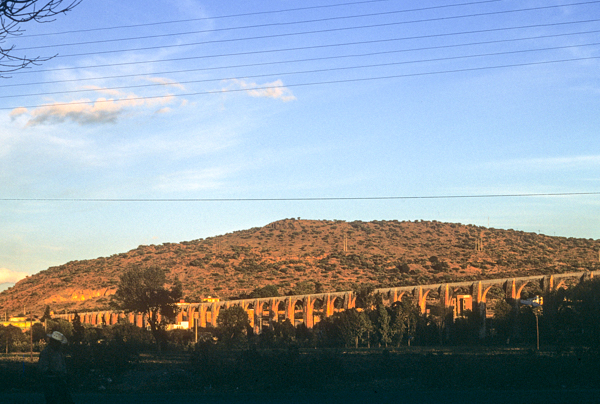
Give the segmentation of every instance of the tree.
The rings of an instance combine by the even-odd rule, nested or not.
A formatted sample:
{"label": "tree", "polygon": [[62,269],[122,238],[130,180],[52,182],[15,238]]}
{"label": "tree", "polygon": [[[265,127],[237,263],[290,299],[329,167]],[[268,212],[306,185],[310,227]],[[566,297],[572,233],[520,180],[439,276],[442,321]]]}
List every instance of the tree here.
{"label": "tree", "polygon": [[0,325],[0,342],[4,347],[7,355],[11,349],[26,341],[25,337],[23,333],[19,328],[12,325],[4,326]]}
{"label": "tree", "polygon": [[81,322],[81,318],[77,312],[75,312],[72,320],[73,332],[73,336],[74,342],[78,342],[78,343],[83,341],[85,334],[85,329]]}
{"label": "tree", "polygon": [[219,329],[220,340],[226,343],[244,342],[242,341],[246,338],[247,331],[250,326],[248,315],[246,311],[240,306],[235,305],[228,308],[221,309],[217,318],[217,325]]}
{"label": "tree", "polygon": [[346,346],[351,346],[353,343],[357,349],[361,340],[365,340],[365,334],[367,334],[371,331],[373,327],[366,313],[364,312],[360,312],[355,309],[351,309],[336,314],[334,321],[338,328]]}
{"label": "tree", "polygon": [[382,298],[381,294],[375,292],[375,287],[372,285],[357,285],[359,284],[353,286],[353,291],[356,297],[356,307],[363,308],[367,310],[372,310],[377,304],[382,303]]}
{"label": "tree", "polygon": [[34,21],[40,23],[52,21],[55,16],[69,11],[79,4],[82,0],[35,0],[0,0],[0,78],[5,73],[14,71],[49,60],[52,57],[37,57],[31,58],[24,56],[19,56],[15,55],[16,45],[5,47],[1,46],[9,36],[20,36],[24,31],[21,27],[22,24]]}
{"label": "tree", "polygon": [[118,289],[112,297],[111,306],[116,309],[144,314],[147,320],[159,351],[161,346],[163,332],[167,324],[174,320],[178,309],[176,303],[182,298],[182,285],[178,280],[174,281],[170,288],[164,287],[167,283],[166,274],[163,269],[156,267],[143,268],[133,267],[121,276],[118,285]]}
{"label": "tree", "polygon": [[44,313],[40,320],[40,321],[44,322],[44,321],[52,319],[51,310],[48,304],[45,309]]}
{"label": "tree", "polygon": [[399,347],[405,335],[407,336],[407,342],[410,346],[411,341],[415,336],[420,315],[419,310],[413,302],[408,299],[403,299],[403,300],[396,302],[392,305],[392,314],[390,330],[390,337]]}
{"label": "tree", "polygon": [[369,313],[373,325],[374,337],[374,342],[381,346],[382,343],[386,348],[392,340],[391,320],[389,312],[383,304],[377,304],[376,308]]}

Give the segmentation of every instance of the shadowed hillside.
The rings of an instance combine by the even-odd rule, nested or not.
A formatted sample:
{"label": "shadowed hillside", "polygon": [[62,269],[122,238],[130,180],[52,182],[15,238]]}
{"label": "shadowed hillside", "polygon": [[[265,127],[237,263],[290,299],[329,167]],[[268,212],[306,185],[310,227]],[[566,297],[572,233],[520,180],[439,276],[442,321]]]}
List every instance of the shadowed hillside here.
{"label": "shadowed hillside", "polygon": [[553,237],[519,231],[494,229],[468,225],[424,221],[408,222],[391,221],[353,222],[285,219],[265,226],[187,242],[142,246],[128,252],[90,260],[69,262],[28,277],[0,294],[0,307],[10,315],[22,312],[23,307],[41,314],[47,304],[55,311],[105,309],[122,272],[132,265],[157,266],[167,269],[171,279],[178,278],[183,282],[185,301],[197,301],[206,296],[218,296],[225,299],[244,297],[258,287],[275,284],[282,295],[347,290],[358,283],[380,286],[395,286],[543,274],[600,269],[599,260],[600,240]]}

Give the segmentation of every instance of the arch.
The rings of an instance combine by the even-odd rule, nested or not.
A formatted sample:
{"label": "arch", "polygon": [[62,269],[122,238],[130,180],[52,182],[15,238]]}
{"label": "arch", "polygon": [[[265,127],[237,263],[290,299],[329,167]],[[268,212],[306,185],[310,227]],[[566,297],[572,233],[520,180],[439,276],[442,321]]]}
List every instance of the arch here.
{"label": "arch", "polygon": [[519,287],[517,290],[515,299],[520,299],[521,295],[522,292],[525,287],[526,286],[531,282],[529,281],[524,281]]}
{"label": "arch", "polygon": [[422,287],[418,287],[415,294],[416,296],[417,304],[420,309],[421,314],[425,314],[426,312],[426,306],[427,298],[432,289],[428,289],[424,291]]}

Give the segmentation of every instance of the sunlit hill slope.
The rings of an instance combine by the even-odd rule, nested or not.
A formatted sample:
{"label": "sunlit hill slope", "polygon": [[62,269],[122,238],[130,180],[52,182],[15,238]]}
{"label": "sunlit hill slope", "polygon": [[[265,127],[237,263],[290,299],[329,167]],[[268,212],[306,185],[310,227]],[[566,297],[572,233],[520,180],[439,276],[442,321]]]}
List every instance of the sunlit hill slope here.
{"label": "sunlit hill slope", "polygon": [[105,308],[115,290],[121,273],[131,266],[159,266],[168,271],[170,279],[178,278],[183,284],[186,301],[193,302],[210,295],[224,299],[244,297],[260,286],[275,285],[281,294],[298,294],[351,289],[354,284],[371,284],[375,286],[394,286],[541,274],[600,269],[599,260],[600,240],[553,237],[538,234],[432,221],[401,222],[395,221],[352,222],[285,219],[265,226],[187,242],[142,246],[127,252],[89,260],[69,262],[28,277],[0,294],[0,307],[10,315],[22,312],[24,307],[40,315],[47,304],[56,312],[67,310],[85,311]]}

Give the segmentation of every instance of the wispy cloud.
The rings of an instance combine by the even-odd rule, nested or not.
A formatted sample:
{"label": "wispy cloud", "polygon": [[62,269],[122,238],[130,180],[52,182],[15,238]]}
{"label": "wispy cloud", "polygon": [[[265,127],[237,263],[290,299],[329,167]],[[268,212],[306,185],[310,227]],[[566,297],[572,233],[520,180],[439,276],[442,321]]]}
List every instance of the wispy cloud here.
{"label": "wispy cloud", "polygon": [[[10,114],[11,119],[26,118],[26,126],[51,125],[61,124],[69,121],[81,125],[92,125],[113,124],[124,115],[156,110],[162,113],[169,112],[171,109],[165,109],[164,105],[172,103],[174,99],[173,95],[168,94],[157,98],[145,98],[132,93],[127,94],[114,90],[97,87],[87,87],[95,91],[100,96],[94,100],[87,98],[66,102],[53,102],[30,110],[23,107],[13,109]],[[176,82],[169,85],[175,86]]]}
{"label": "wispy cloud", "polygon": [[145,79],[148,81],[155,84],[158,84],[165,87],[172,87],[181,90],[185,90],[185,88],[182,84],[170,79],[159,77],[152,77]]}
{"label": "wispy cloud", "polygon": [[294,101],[296,98],[289,88],[285,87],[282,81],[278,80],[260,85],[254,82],[249,82],[242,80],[235,79],[228,81],[229,85],[227,89],[239,89],[246,90],[246,93],[252,97],[260,97],[278,99],[285,102]]}
{"label": "wispy cloud", "polygon": [[600,166],[600,155],[589,155],[585,156],[553,157],[539,158],[513,159],[489,163],[489,166],[493,168],[509,168],[515,170],[525,169],[530,170],[534,169],[539,170],[570,169],[575,169],[590,168]]}
{"label": "wispy cloud", "polygon": [[22,279],[24,279],[28,274],[24,272],[14,271],[4,268],[0,268],[0,284],[3,283],[15,283]]}

